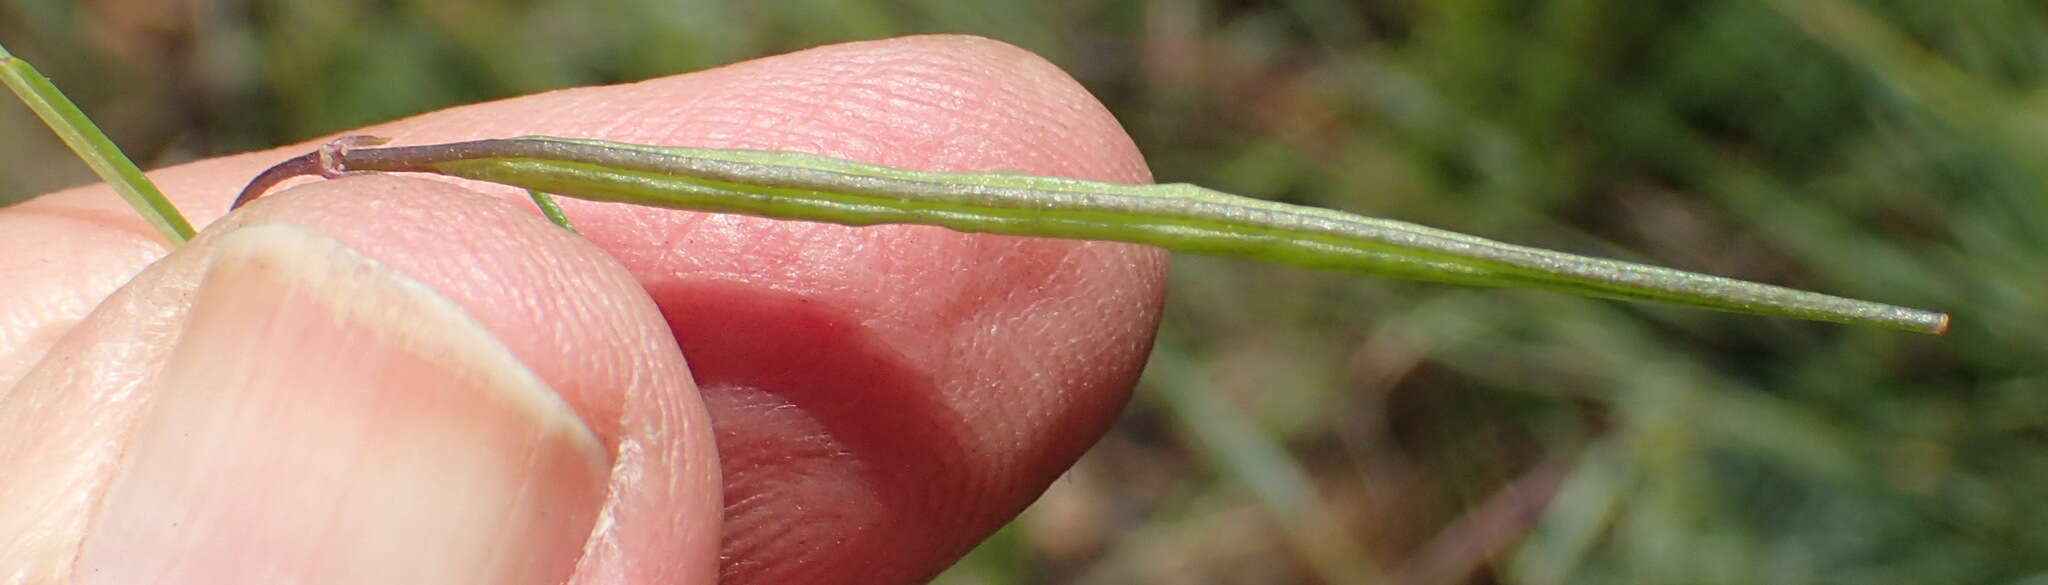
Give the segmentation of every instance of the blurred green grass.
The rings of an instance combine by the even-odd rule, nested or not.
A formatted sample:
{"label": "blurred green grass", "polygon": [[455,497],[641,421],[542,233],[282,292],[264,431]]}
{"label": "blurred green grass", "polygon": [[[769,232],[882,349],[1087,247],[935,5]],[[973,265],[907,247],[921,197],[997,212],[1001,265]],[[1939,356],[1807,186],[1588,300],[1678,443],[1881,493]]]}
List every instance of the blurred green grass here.
{"label": "blurred green grass", "polygon": [[[936,31],[989,35],[1040,53],[1073,73],[1123,120],[1161,178],[1419,222],[1535,245],[1632,259],[1954,312],[1955,330],[1943,338],[1524,293],[1365,280],[1213,259],[1177,258],[1169,313],[1140,397],[1113,434],[1026,516],[941,579],[948,583],[2048,583],[2048,258],[2048,93],[2048,14],[2039,3],[2001,0],[1773,0],[1602,2],[1588,0],[982,1],[431,1],[0,0],[0,39],[51,75],[147,167],[278,144],[442,107],[566,86],[644,79],[837,41]],[[20,108],[0,107],[0,204],[91,178]]]}

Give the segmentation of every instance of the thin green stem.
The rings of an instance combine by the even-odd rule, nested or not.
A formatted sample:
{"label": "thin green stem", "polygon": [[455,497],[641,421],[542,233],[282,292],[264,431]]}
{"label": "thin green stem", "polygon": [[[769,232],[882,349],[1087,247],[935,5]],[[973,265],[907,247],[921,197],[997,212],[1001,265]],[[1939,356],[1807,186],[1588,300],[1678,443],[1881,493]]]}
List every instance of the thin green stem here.
{"label": "thin green stem", "polygon": [[76,105],[31,65],[0,47],[0,79],[99,176],[118,193],[161,234],[174,245],[181,244],[193,237],[194,229],[176,208],[144,174]]}

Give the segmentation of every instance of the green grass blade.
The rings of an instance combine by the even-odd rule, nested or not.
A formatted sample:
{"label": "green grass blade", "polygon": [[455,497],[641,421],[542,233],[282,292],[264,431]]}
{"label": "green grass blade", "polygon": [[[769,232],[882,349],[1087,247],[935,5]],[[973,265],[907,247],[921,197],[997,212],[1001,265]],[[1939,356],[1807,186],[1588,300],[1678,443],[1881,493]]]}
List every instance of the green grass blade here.
{"label": "green grass blade", "polygon": [[175,207],[125,154],[72,102],[32,66],[0,47],[0,79],[54,131],[92,170],[113,188],[174,246],[190,239],[194,233],[193,228]]}
{"label": "green grass blade", "polygon": [[547,219],[572,233],[580,233],[569,220],[552,196],[543,192],[529,189],[527,192],[537,207]]}
{"label": "green grass blade", "polygon": [[1158,354],[1147,368],[1146,377],[1159,382],[1144,385],[1227,479],[1248,489],[1253,499],[1282,526],[1291,546],[1301,555],[1320,582],[1336,585],[1377,585],[1389,582],[1384,572],[1368,555],[1360,554],[1367,547],[1349,537],[1344,527],[1335,520],[1340,515],[1329,507],[1316,489],[1311,473],[1247,415],[1233,408],[1222,396],[1228,394],[1209,381],[1216,379],[1197,365],[1178,359],[1184,352],[1170,351]]}

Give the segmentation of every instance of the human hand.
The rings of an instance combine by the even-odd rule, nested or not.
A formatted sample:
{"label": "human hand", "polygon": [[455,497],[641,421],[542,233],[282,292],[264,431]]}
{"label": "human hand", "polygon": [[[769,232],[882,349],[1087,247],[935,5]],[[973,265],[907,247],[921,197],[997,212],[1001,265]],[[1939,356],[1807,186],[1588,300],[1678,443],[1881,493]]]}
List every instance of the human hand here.
{"label": "human hand", "polygon": [[[103,187],[72,189],[0,211],[0,406],[0,582],[392,582],[425,577],[478,582],[892,584],[926,579],[1020,510],[1102,433],[1126,399],[1148,349],[1163,290],[1163,254],[1134,246],[965,235],[923,226],[844,227],[563,200],[586,240],[545,224],[508,188],[400,176],[366,176],[316,182],[268,196],[171,253]],[[1007,45],[963,37],[922,37],[834,46],[632,85],[568,90],[445,111],[356,131],[412,144],[537,134],[643,143],[793,150],[929,170],[1010,170],[1132,183],[1150,180],[1137,150],[1099,103],[1053,66]],[[235,190],[265,166],[313,147],[300,145],[183,165],[151,175],[200,224],[216,219]]]}

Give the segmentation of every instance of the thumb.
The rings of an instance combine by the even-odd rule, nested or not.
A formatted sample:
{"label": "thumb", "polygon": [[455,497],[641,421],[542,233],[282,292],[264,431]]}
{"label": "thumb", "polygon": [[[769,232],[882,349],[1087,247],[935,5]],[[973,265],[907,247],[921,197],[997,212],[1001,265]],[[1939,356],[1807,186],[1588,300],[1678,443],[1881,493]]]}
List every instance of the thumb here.
{"label": "thumb", "polygon": [[58,342],[0,403],[0,502],[0,566],[22,568],[27,583],[460,582],[554,583],[653,576],[705,584],[715,578],[719,504],[715,456],[696,390],[654,305],[616,262],[577,239],[502,202],[440,183],[385,176],[308,184],[235,216],[148,269]]}

